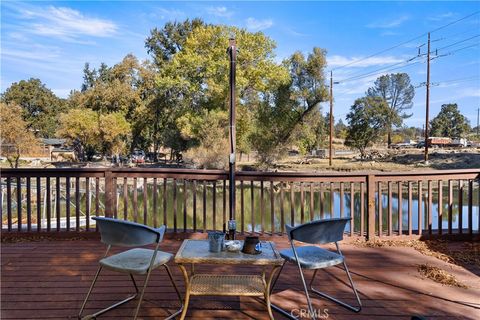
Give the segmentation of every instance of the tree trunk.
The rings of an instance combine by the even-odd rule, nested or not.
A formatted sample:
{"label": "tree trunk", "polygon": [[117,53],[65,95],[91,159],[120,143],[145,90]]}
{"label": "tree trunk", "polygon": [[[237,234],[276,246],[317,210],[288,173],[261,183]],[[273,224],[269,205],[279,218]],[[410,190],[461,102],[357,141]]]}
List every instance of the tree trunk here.
{"label": "tree trunk", "polygon": [[388,148],[390,148],[392,143],[391,136],[391,130],[390,128],[387,134],[387,140]]}

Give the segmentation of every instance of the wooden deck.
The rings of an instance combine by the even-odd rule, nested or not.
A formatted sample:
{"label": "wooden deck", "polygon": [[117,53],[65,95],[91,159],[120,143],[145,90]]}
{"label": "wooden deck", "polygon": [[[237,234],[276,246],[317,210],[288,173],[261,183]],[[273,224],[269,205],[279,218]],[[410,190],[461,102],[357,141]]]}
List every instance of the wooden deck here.
{"label": "wooden deck", "polygon": [[[409,319],[413,315],[421,315],[429,319],[480,319],[480,270],[474,266],[467,268],[455,266],[421,254],[413,249],[396,247],[366,248],[344,243],[343,250],[361,296],[364,308],[358,315],[322,299],[314,298],[315,309],[328,313],[328,319]],[[96,239],[86,240],[64,240],[10,243],[3,243],[1,253],[1,319],[75,319],[97,266],[96,262],[104,252],[104,246]],[[242,297],[193,297],[187,315],[188,319],[268,319],[264,304],[254,298]],[[163,269],[153,273],[140,314],[143,319],[161,319],[167,315],[166,310],[174,311],[178,306],[174,292]],[[100,277],[96,290],[86,312],[93,312],[95,308],[101,308],[132,292],[131,284],[126,276],[106,272]],[[280,278],[272,299],[274,303],[286,309],[306,309],[305,298],[301,290],[299,274],[293,266],[289,264]],[[345,276],[338,268],[330,268],[319,274],[316,283],[320,289],[354,304],[354,296],[345,285]],[[441,267],[453,274],[467,285],[468,289],[443,286],[420,276],[415,266],[422,263],[427,263]],[[99,319],[126,319],[132,314],[135,303],[131,302],[106,314]],[[198,271],[226,273],[236,272],[243,273],[255,272],[261,269],[249,267],[213,267],[197,267]],[[169,239],[162,244],[162,250],[175,253],[182,240]],[[285,237],[274,236],[267,239],[275,241],[279,249],[286,248],[288,244]],[[183,279],[179,270],[171,263],[178,286],[183,290]],[[279,313],[274,313],[276,319],[284,319]]]}

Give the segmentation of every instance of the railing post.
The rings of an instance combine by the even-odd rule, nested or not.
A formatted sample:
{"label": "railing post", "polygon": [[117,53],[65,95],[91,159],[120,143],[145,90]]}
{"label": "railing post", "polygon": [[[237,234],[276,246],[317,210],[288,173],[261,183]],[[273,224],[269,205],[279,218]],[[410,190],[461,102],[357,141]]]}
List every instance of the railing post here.
{"label": "railing post", "polygon": [[112,217],[113,215],[114,204],[113,183],[113,177],[111,169],[106,169],[105,172],[105,216],[108,217]]}
{"label": "railing post", "polygon": [[375,234],[375,175],[368,175],[367,178],[367,240],[369,241],[374,240]]}

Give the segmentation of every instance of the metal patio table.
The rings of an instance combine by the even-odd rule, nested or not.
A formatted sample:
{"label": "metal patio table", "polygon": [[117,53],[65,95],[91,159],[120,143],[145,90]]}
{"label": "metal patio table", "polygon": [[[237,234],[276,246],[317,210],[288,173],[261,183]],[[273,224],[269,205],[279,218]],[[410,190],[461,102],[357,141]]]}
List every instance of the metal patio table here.
{"label": "metal patio table", "polygon": [[[270,318],[274,319],[271,306],[270,297],[270,286],[277,269],[281,267],[284,261],[275,247],[274,243],[269,241],[262,243],[262,253],[254,255],[238,252],[232,252],[224,251],[217,253],[209,252],[209,245],[208,240],[199,240],[185,239],[176,255],[174,260],[179,266],[184,276],[186,290],[184,308],[182,313],[180,319],[184,319],[186,315],[188,308],[190,296],[250,296],[263,297],[265,301]],[[195,274],[194,264],[240,265],[264,266],[261,274],[248,275],[230,274]],[[271,266],[271,271],[267,280],[266,269]],[[188,272],[185,265],[191,265],[191,273]]]}

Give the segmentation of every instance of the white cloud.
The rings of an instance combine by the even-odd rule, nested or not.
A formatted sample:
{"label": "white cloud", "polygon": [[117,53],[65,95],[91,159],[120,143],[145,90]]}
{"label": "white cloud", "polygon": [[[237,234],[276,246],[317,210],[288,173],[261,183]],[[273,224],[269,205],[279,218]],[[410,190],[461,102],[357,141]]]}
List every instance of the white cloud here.
{"label": "white cloud", "polygon": [[182,11],[176,9],[172,9],[158,8],[151,14],[152,16],[157,17],[162,20],[167,20],[165,19],[172,20],[180,20],[186,17],[186,14]]}
{"label": "white cloud", "polygon": [[452,12],[446,12],[448,13],[438,14],[427,17],[427,20],[434,21],[440,21],[457,16],[457,14]]}
{"label": "white cloud", "polygon": [[[404,61],[404,59],[402,58],[390,56],[382,56],[372,57],[364,59],[364,57],[346,57],[338,55],[334,55],[327,58],[327,62],[330,67],[334,67],[341,66],[352,63],[349,67],[353,68],[357,68],[374,66],[378,66],[390,64],[397,63]],[[356,61],[360,61],[356,63]]]}
{"label": "white cloud", "polygon": [[207,12],[212,15],[219,17],[228,18],[232,16],[233,14],[233,12],[229,10],[224,6],[220,6],[222,7],[211,7],[207,8]]}
{"label": "white cloud", "polygon": [[73,40],[81,36],[104,37],[108,37],[114,35],[118,28],[114,22],[107,20],[85,16],[79,11],[65,7],[58,7],[50,6],[46,8],[32,7],[28,9],[20,9],[23,18],[32,22],[29,26],[31,31],[36,34],[55,37],[65,40]]}
{"label": "white cloud", "polygon": [[270,19],[258,20],[254,18],[250,17],[246,20],[246,28],[252,31],[259,31],[267,29],[273,26],[273,20]]}
{"label": "white cloud", "polygon": [[379,21],[373,22],[367,25],[368,28],[392,28],[400,26],[402,23],[410,19],[408,16],[404,15],[394,19],[383,20]]}

